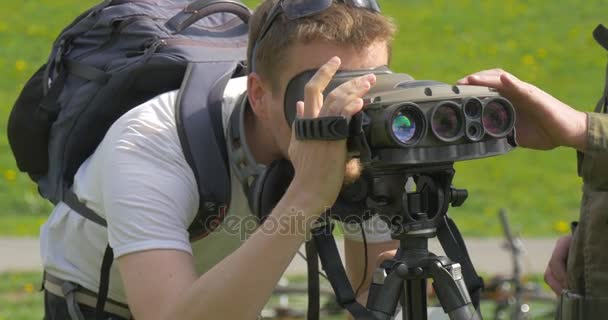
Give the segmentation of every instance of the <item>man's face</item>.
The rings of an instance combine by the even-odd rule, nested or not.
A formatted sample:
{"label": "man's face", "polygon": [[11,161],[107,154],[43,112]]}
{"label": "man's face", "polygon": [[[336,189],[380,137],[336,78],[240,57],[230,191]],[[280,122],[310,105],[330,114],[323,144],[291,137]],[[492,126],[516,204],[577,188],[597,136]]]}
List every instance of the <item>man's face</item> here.
{"label": "man's face", "polygon": [[279,77],[280,90],[271,95],[270,104],[269,122],[276,143],[284,157],[287,156],[289,144],[291,136],[291,129],[286,122],[284,114],[284,97],[287,85],[291,79],[301,72],[312,69],[317,69],[334,56],[338,56],[341,60],[341,70],[362,69],[369,69],[379,67],[388,64],[388,51],[386,42],[380,40],[365,48],[360,48],[342,47],[322,42],[314,42],[306,44],[298,44],[291,47],[287,53],[286,67]]}

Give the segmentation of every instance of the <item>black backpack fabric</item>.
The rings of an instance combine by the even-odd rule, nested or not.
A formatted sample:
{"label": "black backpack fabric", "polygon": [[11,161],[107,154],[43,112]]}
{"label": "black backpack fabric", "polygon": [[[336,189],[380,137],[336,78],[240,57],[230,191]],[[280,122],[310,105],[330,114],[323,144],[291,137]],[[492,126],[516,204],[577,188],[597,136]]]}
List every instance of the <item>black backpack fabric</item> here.
{"label": "black backpack fabric", "polygon": [[[189,229],[191,239],[199,238],[210,232],[222,220],[230,198],[230,181],[221,118],[221,105],[224,88],[230,77],[243,74],[248,36],[249,9],[239,2],[230,0],[106,0],[82,14],[61,32],[54,44],[48,60],[28,81],[13,107],[8,124],[9,142],[20,170],[27,173],[37,184],[41,195],[55,204],[62,201],[87,218],[105,226],[105,221],[81,204],[70,189],[75,174],[80,166],[94,151],[113,122],[134,107],[164,92],[180,89],[176,110],[178,131],[185,157],[195,173],[201,200],[197,217]],[[200,181],[215,181],[213,186],[206,185]]]}

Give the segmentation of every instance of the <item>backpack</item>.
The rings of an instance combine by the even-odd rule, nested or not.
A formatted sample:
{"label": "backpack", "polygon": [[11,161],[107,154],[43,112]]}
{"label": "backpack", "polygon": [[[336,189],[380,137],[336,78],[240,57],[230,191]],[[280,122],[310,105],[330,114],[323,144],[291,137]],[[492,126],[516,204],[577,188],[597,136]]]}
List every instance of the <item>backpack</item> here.
{"label": "backpack", "polygon": [[[20,171],[25,172],[37,183],[39,193],[54,204],[64,202],[82,216],[105,227],[105,220],[81,203],[71,189],[74,176],[80,166],[95,150],[112,124],[126,112],[144,102],[164,92],[180,89],[176,103],[176,119],[179,137],[185,157],[194,172],[200,197],[198,213],[188,230],[191,240],[200,239],[216,228],[225,216],[230,198],[230,177],[226,147],[221,118],[221,110],[224,88],[230,78],[244,75],[250,10],[239,1],[231,0],[106,0],[83,13],[62,31],[54,43],[48,61],[38,69],[25,85],[10,114],[8,124],[8,139]],[[103,312],[109,284],[109,273],[113,258],[112,248],[108,245],[102,262],[97,304],[98,315]],[[213,186],[206,185],[200,181],[213,181]]]}
{"label": "backpack", "polygon": [[[239,2],[231,0],[201,0],[194,2],[182,0],[106,0],[82,14],[61,32],[54,44],[47,63],[40,67],[26,84],[12,109],[8,123],[8,139],[20,171],[25,172],[37,183],[40,195],[55,204],[62,201],[86,218],[105,226],[105,221],[81,204],[70,189],[75,174],[80,166],[94,151],[113,122],[134,107],[162,93],[181,88],[176,108],[179,138],[186,158],[195,173],[201,199],[197,217],[189,229],[191,239],[199,238],[210,232],[223,217],[230,197],[229,177],[223,131],[220,119],[223,90],[230,77],[243,75],[248,35],[249,9]],[[214,181],[213,189],[199,182]],[[212,153],[204,150],[219,150]]]}

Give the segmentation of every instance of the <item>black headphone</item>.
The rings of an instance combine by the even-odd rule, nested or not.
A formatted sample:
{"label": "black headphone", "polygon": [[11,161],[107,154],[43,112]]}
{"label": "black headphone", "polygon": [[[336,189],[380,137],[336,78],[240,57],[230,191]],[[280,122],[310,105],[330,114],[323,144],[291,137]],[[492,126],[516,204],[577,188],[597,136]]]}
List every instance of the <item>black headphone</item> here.
{"label": "black headphone", "polygon": [[282,197],[293,179],[294,171],[290,161],[283,159],[273,161],[270,165],[266,166],[257,163],[252,154],[244,134],[244,122],[246,109],[249,107],[247,95],[243,94],[239,99],[235,108],[230,117],[227,133],[228,148],[227,150],[231,164],[231,168],[235,175],[241,183],[245,194],[247,196],[249,207],[252,213],[261,221],[267,216]]}

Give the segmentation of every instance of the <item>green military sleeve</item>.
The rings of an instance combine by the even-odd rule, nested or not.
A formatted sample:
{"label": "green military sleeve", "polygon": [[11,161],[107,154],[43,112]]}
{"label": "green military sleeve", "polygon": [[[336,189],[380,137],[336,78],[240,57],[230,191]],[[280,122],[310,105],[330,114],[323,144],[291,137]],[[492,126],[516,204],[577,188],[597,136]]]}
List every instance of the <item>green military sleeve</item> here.
{"label": "green military sleeve", "polygon": [[590,188],[599,191],[608,191],[608,114],[594,113],[588,113],[588,125],[587,144],[581,169],[581,175],[586,185]]}
{"label": "green military sleeve", "polygon": [[588,113],[588,124],[587,147],[587,152],[604,152],[608,153],[608,114],[592,113]]}

